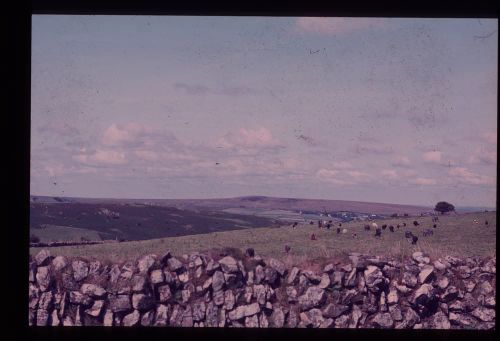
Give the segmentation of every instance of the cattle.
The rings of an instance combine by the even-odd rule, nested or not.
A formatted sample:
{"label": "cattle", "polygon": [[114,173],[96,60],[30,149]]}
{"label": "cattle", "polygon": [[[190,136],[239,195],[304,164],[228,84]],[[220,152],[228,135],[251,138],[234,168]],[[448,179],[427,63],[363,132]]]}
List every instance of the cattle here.
{"label": "cattle", "polygon": [[439,220],[439,218],[437,217],[433,217],[432,220],[432,222],[438,222]]}
{"label": "cattle", "polygon": [[400,227],[400,225],[398,223],[397,226],[398,230]]}
{"label": "cattle", "polygon": [[405,234],[405,238],[411,238],[413,236],[412,232],[408,231],[406,231]]}
{"label": "cattle", "polygon": [[403,226],[406,227],[407,226],[406,223],[403,223]]}
{"label": "cattle", "polygon": [[285,245],[285,253],[287,253],[288,254],[291,249],[289,245]]}
{"label": "cattle", "polygon": [[412,244],[412,245],[416,245],[417,241],[418,241],[418,237],[414,235],[412,237],[412,242],[411,240]]}
{"label": "cattle", "polygon": [[437,228],[437,225],[435,224],[433,224],[433,228]]}
{"label": "cattle", "polygon": [[415,220],[414,222],[413,220],[413,224],[414,226],[418,226],[421,224],[417,223],[419,222]]}
{"label": "cattle", "polygon": [[343,224],[339,223],[339,227],[342,227],[342,225]]}
{"label": "cattle", "polygon": [[323,224],[322,221],[318,220],[318,228],[321,228]]}
{"label": "cattle", "polygon": [[327,229],[329,230],[331,228],[331,224],[329,222],[326,226]]}
{"label": "cattle", "polygon": [[418,239],[418,237],[414,235],[413,234],[412,232],[408,231],[406,231],[405,234],[405,236],[408,240],[410,242],[414,245],[417,243]]}
{"label": "cattle", "polygon": [[423,235],[424,237],[427,236],[433,235],[433,230],[428,229],[423,231]]}
{"label": "cattle", "polygon": [[375,223],[372,223],[371,226],[372,228],[377,229],[378,227],[379,226]]}
{"label": "cattle", "polygon": [[389,229],[391,232],[394,232],[394,227],[395,226],[391,225],[390,224]]}
{"label": "cattle", "polygon": [[311,225],[314,225],[314,222],[312,221],[311,220],[309,224]]}
{"label": "cattle", "polygon": [[349,231],[345,228],[343,230],[342,228],[342,233],[345,234]]}
{"label": "cattle", "polygon": [[339,227],[336,229],[337,234],[340,234],[341,230]]}
{"label": "cattle", "polygon": [[352,236],[353,238],[357,238],[357,234],[355,233],[353,233]]}
{"label": "cattle", "polygon": [[297,222],[294,222],[292,227],[294,228],[299,224]]}
{"label": "cattle", "polygon": [[245,256],[252,258],[254,257],[255,253],[254,249],[252,248],[247,248],[245,252]]}
{"label": "cattle", "polygon": [[314,233],[311,235],[311,240],[316,240],[316,237]]}
{"label": "cattle", "polygon": [[381,237],[382,230],[379,228],[377,228],[375,233],[375,237]]}
{"label": "cattle", "polygon": [[485,224],[486,225],[488,225],[488,221],[486,219]]}
{"label": "cattle", "polygon": [[367,231],[371,230],[370,229],[370,225],[369,224],[365,224],[364,226],[364,230]]}
{"label": "cattle", "polygon": [[385,230],[387,228],[387,224],[383,224],[385,225],[382,225],[382,229]]}
{"label": "cattle", "polygon": [[331,224],[334,222],[331,220],[329,220],[328,223]]}

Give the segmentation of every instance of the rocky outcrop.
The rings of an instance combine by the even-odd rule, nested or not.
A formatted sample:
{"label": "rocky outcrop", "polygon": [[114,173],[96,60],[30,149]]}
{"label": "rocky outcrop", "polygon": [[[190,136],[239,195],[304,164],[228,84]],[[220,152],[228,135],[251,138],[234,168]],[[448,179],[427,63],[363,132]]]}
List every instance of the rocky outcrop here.
{"label": "rocky outcrop", "polygon": [[288,268],[281,261],[274,259],[265,260],[257,256],[241,260],[228,255],[218,261],[198,253],[175,258],[168,252],[161,256],[146,255],[133,262],[105,265],[100,262],[52,256],[48,250],[42,250],[29,265],[29,324],[40,326],[79,326],[83,325],[124,326],[234,327],[263,328],[297,327],[302,328],[490,329],[495,327],[496,287],[496,262],[494,258],[486,259],[445,257],[436,261],[418,251],[406,262],[353,253],[345,264],[327,264],[320,273],[296,267]]}

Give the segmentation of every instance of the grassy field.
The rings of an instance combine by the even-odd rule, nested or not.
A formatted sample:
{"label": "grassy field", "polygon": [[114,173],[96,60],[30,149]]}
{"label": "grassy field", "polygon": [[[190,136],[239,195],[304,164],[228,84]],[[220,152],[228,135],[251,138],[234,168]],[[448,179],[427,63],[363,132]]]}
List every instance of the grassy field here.
{"label": "grassy field", "polygon": [[101,240],[99,233],[95,231],[86,229],[71,227],[63,226],[49,225],[45,227],[34,230],[36,231],[31,230],[32,233],[39,237],[41,242],[64,241],[81,241],[82,237],[93,241],[97,240]]}
{"label": "grassy field", "polygon": [[[431,217],[416,217],[421,225],[415,228],[411,223],[415,218],[378,220],[379,227],[383,224],[394,225],[401,224],[406,221],[407,225],[392,233],[386,228],[379,240],[374,237],[374,231],[363,231],[364,222],[352,222],[342,224],[342,228],[349,229],[347,234],[336,234],[336,227],[330,230],[318,229],[317,225],[299,225],[294,229],[290,226],[278,228],[259,228],[210,233],[201,235],[195,235],[110,244],[50,248],[51,254],[71,257],[78,256],[94,259],[117,261],[131,260],[147,253],[161,254],[167,250],[178,256],[186,253],[228,247],[244,249],[251,247],[255,249],[256,253],[264,257],[275,257],[290,263],[303,264],[303,262],[318,259],[344,258],[350,252],[359,252],[377,255],[384,255],[403,258],[418,250],[424,251],[434,258],[449,255],[462,257],[469,256],[490,256],[496,254],[496,212],[485,212],[445,216],[441,216],[436,229],[432,228]],[[418,245],[411,245],[404,237],[404,232],[410,230],[419,237]],[[433,236],[423,237],[421,232],[428,227],[435,231]],[[285,256],[284,250],[285,243],[291,247],[290,255]],[[317,241],[309,240],[312,232],[316,235]],[[36,254],[40,249],[32,248],[29,253]],[[353,238],[351,233],[357,233],[358,238]],[[473,224],[474,219],[479,220],[479,224]],[[487,227],[484,223],[485,219],[490,223]]]}

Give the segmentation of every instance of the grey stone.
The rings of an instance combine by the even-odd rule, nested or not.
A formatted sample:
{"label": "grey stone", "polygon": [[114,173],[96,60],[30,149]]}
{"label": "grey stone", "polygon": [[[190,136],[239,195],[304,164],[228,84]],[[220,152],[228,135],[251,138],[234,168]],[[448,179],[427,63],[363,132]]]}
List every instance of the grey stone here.
{"label": "grey stone", "polygon": [[447,317],[443,312],[439,311],[433,315],[431,323],[433,328],[436,329],[450,329],[451,327],[450,321],[449,321]]}
{"label": "grey stone", "polygon": [[237,262],[234,258],[230,256],[227,256],[218,261],[222,269],[225,273],[237,273],[239,270]]}
{"label": "grey stone", "polygon": [[331,284],[334,289],[341,289],[344,277],[344,272],[338,271],[334,271],[332,275],[331,276]]}
{"label": "grey stone", "polygon": [[219,263],[214,261],[215,260],[209,260],[209,261],[207,264],[206,271],[208,275],[211,275],[216,271],[220,269],[220,265]]}
{"label": "grey stone", "polygon": [[226,290],[224,293],[224,303],[223,308],[227,310],[232,310],[235,304],[235,297],[232,291],[230,290]]}
{"label": "grey stone", "polygon": [[170,271],[177,271],[183,268],[183,264],[177,258],[173,257],[172,257],[167,260],[168,267]]}
{"label": "grey stone", "polygon": [[306,327],[319,328],[320,326],[324,321],[324,319],[322,313],[320,309],[315,308],[308,311],[304,312],[300,314],[300,322],[299,326]]}
{"label": "grey stone", "polygon": [[156,285],[161,284],[165,282],[165,276],[163,270],[159,269],[151,271],[150,278],[152,284]]}
{"label": "grey stone", "polygon": [[169,313],[169,308],[168,306],[163,304],[158,304],[156,310],[154,325],[157,326],[164,326],[168,325]]}
{"label": "grey stone", "polygon": [[321,276],[321,280],[319,284],[318,285],[319,288],[324,289],[325,289],[330,286],[330,278],[328,274],[326,273],[325,273]]}
{"label": "grey stone", "polygon": [[390,313],[393,320],[395,321],[399,321],[403,320],[403,316],[401,310],[397,305],[392,305],[394,306],[389,306],[389,313]]}
{"label": "grey stone", "polygon": [[494,309],[490,309],[483,307],[477,307],[477,308],[473,310],[471,314],[475,317],[482,321],[486,322],[490,322],[494,320],[496,316],[495,311]]}
{"label": "grey stone", "polygon": [[292,286],[287,286],[286,289],[287,299],[289,303],[293,303],[297,302],[297,290]]}
{"label": "grey stone", "polygon": [[140,315],[139,311],[135,310],[133,312],[125,316],[124,317],[122,322],[123,326],[134,326],[138,324],[140,320]]}
{"label": "grey stone", "polygon": [[430,282],[433,279],[434,275],[434,267],[429,265],[427,265],[422,268],[418,276],[418,280],[421,284]]}
{"label": "grey stone", "polygon": [[273,258],[272,257],[269,261],[269,266],[278,272],[280,276],[285,276],[287,270],[285,266],[285,264],[280,261]]}
{"label": "grey stone", "polygon": [[299,268],[295,267],[293,267],[288,275],[287,280],[287,284],[295,284],[295,282],[300,271]]}
{"label": "grey stone", "polygon": [[394,322],[390,313],[377,313],[372,320],[373,325],[380,328],[389,328],[393,327]]}
{"label": "grey stone", "polygon": [[444,293],[441,296],[441,301],[445,302],[449,302],[457,298],[458,296],[458,291],[456,287],[452,286],[448,286]]}
{"label": "grey stone", "polygon": [[377,266],[369,265],[365,271],[364,270],[364,274],[366,285],[370,290],[373,290],[378,291],[380,284],[381,286],[384,282],[384,277],[382,272]]}
{"label": "grey stone", "polygon": [[197,321],[197,322],[205,320],[206,306],[204,302],[197,302],[193,304],[193,310],[192,308],[193,314],[193,321]]}
{"label": "grey stone", "polygon": [[[348,328],[350,319],[349,315],[342,315],[336,319],[334,324],[335,326],[335,328]],[[359,267],[359,262],[358,265]]]}
{"label": "grey stone", "polygon": [[324,290],[320,288],[316,287],[310,287],[306,290],[305,294],[299,297],[299,304],[302,310],[307,310],[311,308],[317,307],[325,301],[326,297]]}
{"label": "grey stone", "polygon": [[403,273],[402,284],[408,287],[413,288],[417,285],[417,277],[412,274],[408,272]]}
{"label": "grey stone", "polygon": [[48,311],[49,310],[53,307],[53,296],[52,292],[48,291],[50,292],[43,292],[40,296],[38,306],[39,309],[46,310]]}
{"label": "grey stone", "polygon": [[170,288],[171,287],[167,284],[168,285],[163,285],[159,287],[158,286],[159,301],[163,303],[166,302],[172,298],[172,294]]}
{"label": "grey stone", "polygon": [[68,264],[67,260],[65,257],[61,256],[57,256],[52,260],[52,264],[54,271],[59,271],[66,267]]}
{"label": "grey stone", "polygon": [[49,321],[49,313],[47,310],[39,309],[38,308],[36,315],[36,325],[39,326],[47,326]]}
{"label": "grey stone", "polygon": [[323,310],[323,316],[329,318],[334,318],[334,319],[340,316],[349,312],[349,306],[337,304],[335,304],[329,303]]}
{"label": "grey stone", "polygon": [[80,260],[76,260],[72,262],[73,275],[76,282],[80,281],[86,278],[88,274],[89,270],[89,266],[88,266],[87,262]]}
{"label": "grey stone", "polygon": [[330,264],[332,263],[328,264],[324,267],[323,272],[326,273],[330,274],[334,272],[335,268],[334,264]]}
{"label": "grey stone", "polygon": [[258,315],[254,315],[245,318],[245,327],[250,328],[258,328],[259,326],[259,322]]}
{"label": "grey stone", "polygon": [[270,317],[270,326],[273,327],[280,328],[284,326],[285,320],[285,315],[282,309],[281,308],[277,308],[275,309],[274,309]]}
{"label": "grey stone", "polygon": [[86,295],[93,297],[100,298],[106,295],[106,290],[103,288],[94,284],[89,284],[85,283],[87,284],[82,284],[81,288],[81,292]]}
{"label": "grey stone", "polygon": [[146,311],[152,309],[154,306],[154,301],[152,297],[144,294],[138,293],[132,295],[132,304],[133,308],[139,311]]}
{"label": "grey stone", "polygon": [[225,282],[224,275],[221,271],[215,271],[214,275],[212,277],[212,285],[213,291],[217,291],[221,290],[224,286]]}
{"label": "grey stone", "polygon": [[37,266],[45,266],[49,265],[51,258],[50,251],[45,249],[41,249],[35,257],[35,259]]}
{"label": "grey stone", "polygon": [[224,291],[220,290],[213,293],[213,301],[215,305],[220,306],[224,304]]}
{"label": "grey stone", "polygon": [[494,291],[493,287],[491,285],[488,281],[483,281],[477,286],[478,288],[478,292],[483,295],[488,295]]}
{"label": "grey stone", "polygon": [[393,305],[398,303],[399,299],[399,297],[396,289],[395,288],[391,288],[387,296],[387,304],[389,305]]}
{"label": "grey stone", "polygon": [[85,311],[85,313],[91,316],[96,317],[100,316],[101,313],[104,305],[104,301],[102,300],[96,300],[98,301],[94,301],[93,305]]}
{"label": "grey stone", "polygon": [[270,284],[274,284],[278,278],[278,273],[276,270],[269,266],[266,266],[264,270],[265,278],[264,276],[265,281],[269,283]]}
{"label": "grey stone", "polygon": [[437,285],[440,289],[444,289],[443,290],[447,288],[449,284],[449,279],[447,277],[443,277],[437,281]]}
{"label": "grey stone", "polygon": [[50,274],[49,269],[46,265],[42,267],[38,267],[37,270],[36,277],[36,281],[41,291],[47,291],[50,287],[52,283],[52,280]]}
{"label": "grey stone", "polygon": [[69,302],[73,304],[78,304],[86,306],[92,305],[93,301],[88,295],[85,295],[81,293],[78,291],[71,291],[69,294]]}
{"label": "grey stone", "polygon": [[129,295],[118,295],[116,296],[111,296],[109,300],[110,304],[110,307],[113,313],[131,311],[132,307]]}
{"label": "grey stone", "polygon": [[146,289],[147,285],[147,281],[145,276],[140,274],[136,274],[138,275],[134,275],[131,279],[131,287],[132,291],[137,293],[144,292]]}

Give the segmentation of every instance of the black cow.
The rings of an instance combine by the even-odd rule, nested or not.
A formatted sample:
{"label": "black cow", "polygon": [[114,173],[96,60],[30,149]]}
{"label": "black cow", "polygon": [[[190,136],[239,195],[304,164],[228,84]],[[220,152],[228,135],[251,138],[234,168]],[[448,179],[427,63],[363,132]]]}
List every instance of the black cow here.
{"label": "black cow", "polygon": [[382,225],[382,229],[385,230],[387,228],[387,224],[383,224],[385,225]]}
{"label": "black cow", "polygon": [[341,225],[343,224],[339,223],[339,227],[343,226]]}
{"label": "black cow", "polygon": [[369,224],[365,224],[364,226],[364,230],[369,231],[370,229],[370,225]]}
{"label": "black cow", "polygon": [[322,228],[323,224],[321,220],[318,220],[318,228]]}
{"label": "black cow", "polygon": [[400,227],[400,225],[398,223],[397,226],[398,230]]}
{"label": "black cow", "polygon": [[416,245],[417,241],[418,241],[418,237],[414,235],[412,237],[412,245]]}
{"label": "black cow", "polygon": [[297,222],[294,222],[292,227],[294,228],[299,224]]}
{"label": "black cow", "polygon": [[381,237],[382,230],[379,228],[377,228],[375,233],[375,237]]}
{"label": "black cow", "polygon": [[339,227],[338,227],[336,231],[338,235],[339,234],[340,234],[341,231]]}
{"label": "black cow", "polygon": [[406,231],[405,234],[405,238],[411,238],[413,236],[412,232],[408,231]]}
{"label": "black cow", "polygon": [[311,240],[316,240],[316,237],[314,233],[311,235]]}
{"label": "black cow", "polygon": [[285,253],[287,253],[288,254],[291,249],[289,245],[285,245]]}
{"label": "black cow", "polygon": [[488,225],[488,221],[486,219],[485,224],[486,225]]}
{"label": "black cow", "polygon": [[310,225],[314,225],[314,222],[312,221],[310,221]]}
{"label": "black cow", "polygon": [[421,224],[417,223],[419,222],[415,220],[414,222],[413,220],[413,224],[414,226],[418,226]]}
{"label": "black cow", "polygon": [[403,226],[406,227],[406,223],[403,223]]}
{"label": "black cow", "polygon": [[394,227],[395,226],[391,225],[390,224],[389,229],[391,232],[394,232]]}
{"label": "black cow", "polygon": [[255,252],[253,248],[247,248],[245,254],[248,258],[249,257],[253,258],[255,254]]}
{"label": "black cow", "polygon": [[331,224],[329,222],[326,226],[327,229],[329,230],[331,228]]}
{"label": "black cow", "polygon": [[437,225],[435,224],[433,224],[433,228],[437,228]]}
{"label": "black cow", "polygon": [[428,229],[424,231],[423,232],[423,236],[428,236],[433,235],[433,231],[429,229]]}

